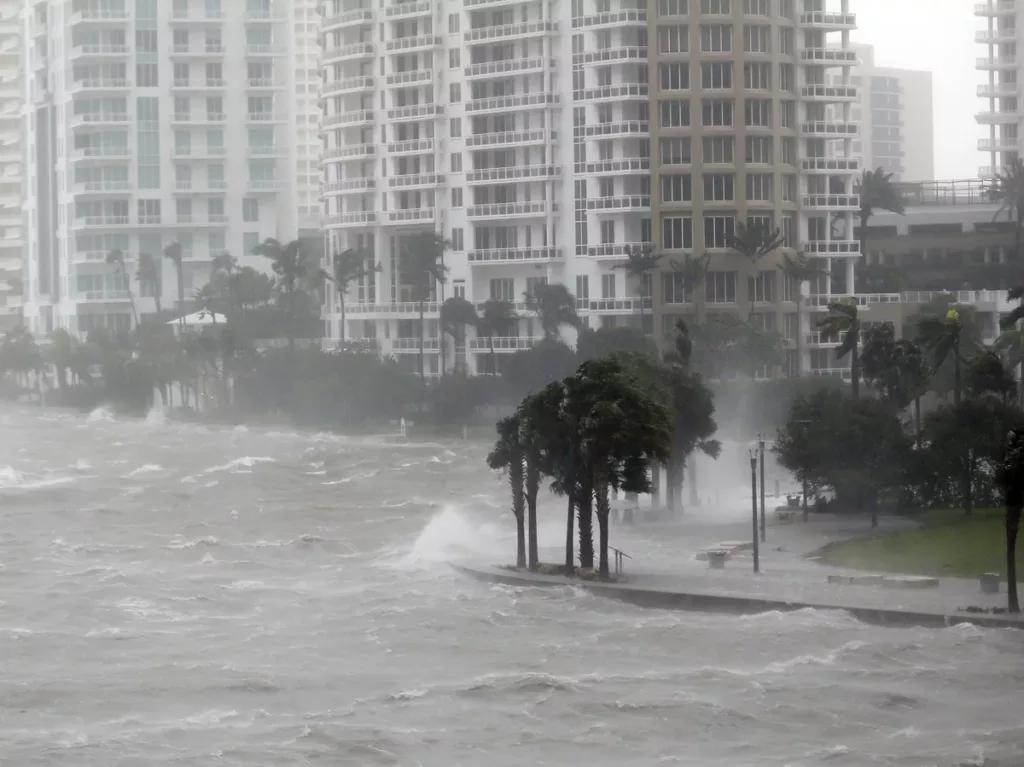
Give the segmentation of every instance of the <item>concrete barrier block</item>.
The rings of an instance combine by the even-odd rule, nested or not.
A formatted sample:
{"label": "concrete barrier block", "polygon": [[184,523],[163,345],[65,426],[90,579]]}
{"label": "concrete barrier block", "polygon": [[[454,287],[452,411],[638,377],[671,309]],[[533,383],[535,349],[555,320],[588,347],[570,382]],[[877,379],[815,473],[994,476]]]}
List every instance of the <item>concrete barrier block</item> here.
{"label": "concrete barrier block", "polygon": [[928,588],[934,588],[939,586],[939,578],[923,576],[887,576],[882,579],[882,586],[889,588],[911,589]]}

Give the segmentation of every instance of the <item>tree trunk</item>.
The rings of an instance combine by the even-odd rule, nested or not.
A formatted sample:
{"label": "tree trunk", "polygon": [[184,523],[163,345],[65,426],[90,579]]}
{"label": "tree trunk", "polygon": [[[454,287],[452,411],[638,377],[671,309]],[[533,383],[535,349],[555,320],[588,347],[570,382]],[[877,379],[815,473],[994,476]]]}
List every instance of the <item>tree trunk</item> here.
{"label": "tree trunk", "polygon": [[512,495],[512,510],[516,519],[517,531],[517,552],[516,567],[523,570],[526,566],[526,535],[525,530],[523,469],[520,457],[513,460],[519,462],[518,466],[513,462],[509,468],[509,479]]}
{"label": "tree trunk", "polygon": [[540,474],[535,460],[529,460],[526,469],[526,502],[528,518],[528,566],[530,570],[536,570],[538,566],[537,504],[537,498],[540,481]]}
{"label": "tree trunk", "polygon": [[973,512],[973,472],[975,460],[971,448],[967,448],[967,460],[965,464],[965,468],[963,480],[963,491],[965,515],[972,516]]}
{"label": "tree trunk", "polygon": [[176,270],[179,308],[179,325],[183,330],[185,326],[185,307],[184,294],[183,271],[183,265],[179,262],[175,263]]}
{"label": "tree trunk", "polygon": [[651,475],[651,502],[652,508],[658,508],[660,501],[661,467],[660,463],[652,463],[649,468]]}
{"label": "tree trunk", "polygon": [[340,338],[341,345],[344,345],[346,338],[346,309],[344,292],[339,291],[339,301],[341,313]]}
{"label": "tree trunk", "polygon": [[577,490],[576,502],[578,517],[579,549],[580,568],[593,568],[594,553],[593,548],[593,487],[591,477],[584,472]]}
{"label": "tree trunk", "polygon": [[921,440],[921,407],[920,396],[916,396],[914,401],[915,411],[915,444],[920,448]]}
{"label": "tree trunk", "polygon": [[497,377],[496,353],[494,348],[492,335],[488,335],[489,346],[490,352],[490,357],[492,365],[492,377]]}
{"label": "tree trunk", "polygon": [[854,335],[851,357],[851,374],[852,396],[854,400],[859,400],[860,365],[859,354],[859,323],[855,323],[854,327],[849,331]]}
{"label": "tree trunk", "polygon": [[961,387],[961,371],[960,348],[960,342],[959,337],[954,342],[953,349],[954,361],[954,404],[958,407],[961,403],[962,392]]}
{"label": "tree trunk", "polygon": [[419,355],[419,369],[422,382],[425,384],[425,364],[424,351],[425,339],[424,306],[423,299],[419,303],[419,330],[420,334]]}
{"label": "tree trunk", "polygon": [[797,298],[796,302],[797,308],[797,332],[796,343],[797,365],[797,378],[802,377],[802,285],[802,281],[797,284]]}
{"label": "tree trunk", "polygon": [[566,537],[565,560],[565,576],[572,576],[575,569],[574,542],[575,498],[575,490],[576,484],[574,479],[571,480],[567,489],[567,522]]}
{"label": "tree trunk", "polygon": [[1020,613],[1018,597],[1016,569],[1016,545],[1021,519],[1021,509],[1018,505],[1014,507],[1007,507],[1005,520],[1006,540],[1006,570],[1008,601],[1008,612],[1015,613]]}
{"label": "tree trunk", "polygon": [[608,521],[610,508],[607,469],[602,464],[595,473],[593,482],[594,486],[594,493],[599,530],[599,577],[603,580],[608,580],[610,576],[608,557]]}
{"label": "tree trunk", "polygon": [[288,312],[287,323],[288,345],[288,354],[290,364],[294,365],[295,343],[295,329],[294,325],[295,307],[295,286],[293,281],[288,290]]}
{"label": "tree trunk", "polygon": [[698,490],[697,452],[696,451],[690,455],[689,466],[690,502],[692,506],[699,506],[700,502]]}

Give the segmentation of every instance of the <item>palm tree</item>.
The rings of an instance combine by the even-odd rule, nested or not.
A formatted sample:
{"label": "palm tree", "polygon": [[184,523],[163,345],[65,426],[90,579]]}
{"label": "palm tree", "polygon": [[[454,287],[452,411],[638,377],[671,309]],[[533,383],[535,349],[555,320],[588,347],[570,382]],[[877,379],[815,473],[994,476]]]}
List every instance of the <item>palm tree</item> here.
{"label": "palm tree", "polygon": [[563,459],[564,425],[561,421],[561,408],[564,396],[564,390],[560,383],[554,383],[524,399],[517,412],[520,424],[520,439],[524,446],[525,464],[525,494],[528,523],[528,561],[530,569],[536,569],[538,562],[537,509],[537,497],[542,474],[554,477],[558,474],[559,462]]}
{"label": "palm tree", "polygon": [[81,343],[65,329],[59,328],[50,335],[52,342],[46,349],[45,357],[56,368],[58,385],[61,390],[66,390],[68,385],[67,371],[75,367]]}
{"label": "palm tree", "polygon": [[[1010,369],[1018,371],[1021,389],[1019,400],[1024,403],[1024,350],[1024,326],[1020,326],[1018,322],[1014,321],[1008,323],[1004,321],[1001,324],[1004,330],[996,339],[993,345],[994,349],[1002,355]],[[1011,316],[1021,310],[1021,306],[1014,309]],[[1018,290],[1024,291],[1024,287]]]}
{"label": "palm tree", "polygon": [[695,305],[695,319],[699,322],[703,322],[703,310],[706,291],[706,278],[711,259],[710,254],[705,253],[700,257],[686,252],[681,260],[669,259],[672,270],[682,275],[684,289],[686,296],[693,297]]}
{"label": "palm tree", "polygon": [[[1024,236],[1024,159],[1015,156],[1006,164],[1001,172],[996,175],[991,193],[992,198],[1001,204],[993,219],[997,219],[999,215],[1005,212],[1008,218],[1014,222],[1014,257],[1019,260],[1021,254],[1022,236]],[[1019,293],[1011,299],[1020,297]]]}
{"label": "palm tree", "polygon": [[1003,359],[994,348],[984,348],[978,355],[969,360],[965,374],[967,390],[975,397],[988,393],[994,394],[1001,398],[1005,404],[1016,395],[1016,383],[1011,372],[1005,364]]}
{"label": "palm tree", "polygon": [[114,266],[115,270],[120,282],[126,291],[130,302],[134,324],[137,328],[139,321],[138,314],[125,261],[125,254],[119,249],[114,249],[109,252],[106,257],[106,263]]}
{"label": "palm tree", "polygon": [[961,318],[960,311],[955,307],[949,307],[944,318],[934,315],[925,315],[919,318],[917,343],[931,353],[933,358],[933,369],[937,370],[952,352],[954,376],[954,405],[960,405],[962,398],[962,365],[964,357],[962,346],[966,340],[965,325]]}
{"label": "palm tree", "polygon": [[147,285],[154,298],[156,312],[159,317],[162,313],[161,294],[162,287],[161,272],[161,265],[151,253],[139,253],[135,277],[141,286]]}
{"label": "palm tree", "polygon": [[890,403],[896,411],[905,409],[913,401],[915,408],[915,427],[916,441],[920,442],[921,424],[920,399],[927,387],[930,372],[920,348],[912,341],[905,339],[896,340],[893,326],[889,323],[884,323],[865,332],[861,358],[862,377],[876,389],[883,400]]}
{"label": "palm tree", "polygon": [[524,513],[524,452],[520,437],[520,421],[518,415],[512,415],[498,421],[496,427],[498,438],[494,447],[487,457],[487,463],[490,468],[507,471],[512,493],[512,511],[516,519],[517,529],[517,550],[516,567],[521,569],[527,567]]}
{"label": "palm tree", "polygon": [[368,263],[372,258],[372,254],[360,249],[348,249],[334,255],[331,273],[326,275],[326,279],[334,283],[338,293],[341,315],[341,328],[340,339],[343,344],[346,340],[346,297],[350,283],[381,271],[381,265],[377,263]]}
{"label": "palm tree", "polygon": [[546,340],[553,341],[557,340],[561,326],[568,325],[578,330],[584,325],[577,313],[576,299],[563,284],[542,284],[536,286],[532,293],[524,293],[526,305],[529,310],[536,312]]}
{"label": "palm tree", "polygon": [[[452,336],[456,349],[460,346],[465,346],[465,331],[468,326],[476,327],[479,319],[474,305],[462,296],[454,296],[445,300],[440,311],[442,361],[444,357],[444,337],[446,333]],[[446,367],[442,363],[442,376]]]}
{"label": "palm tree", "polygon": [[1018,597],[1016,563],[1016,546],[1024,503],[1024,430],[1015,427],[1008,435],[1005,454],[996,474],[997,482],[1003,491],[1005,505],[1006,571],[1008,598],[1007,610],[1011,613],[1020,613]]}
{"label": "palm tree", "polygon": [[859,398],[860,366],[859,341],[861,326],[858,314],[858,308],[855,298],[844,301],[832,301],[829,305],[830,314],[818,322],[818,327],[826,338],[839,339],[840,344],[836,351],[836,359],[841,359],[847,354],[851,354],[851,373],[852,395],[855,400]]}
{"label": "palm tree", "polygon": [[892,182],[893,173],[885,173],[881,167],[873,171],[865,169],[862,173],[860,178],[855,184],[855,192],[860,195],[859,230],[860,251],[863,258],[867,257],[868,222],[877,210],[884,210],[902,215],[905,210],[905,204],[903,199]]}
{"label": "palm tree", "polygon": [[182,248],[179,242],[175,241],[166,246],[163,250],[164,257],[171,261],[174,266],[177,280],[178,307],[179,313],[179,325],[183,330],[185,321],[185,297],[183,267],[183,253]]}
{"label": "palm tree", "polygon": [[633,245],[627,247],[625,253],[627,260],[625,264],[618,264],[613,267],[617,269],[623,269],[631,276],[635,277],[638,281],[641,300],[641,331],[644,332],[645,304],[651,298],[649,289],[651,282],[647,277],[650,273],[657,269],[662,256],[654,251],[651,245]]}
{"label": "palm tree", "polygon": [[[735,232],[729,239],[728,246],[732,250],[748,259],[755,270],[760,260],[764,257],[784,246],[785,238],[779,228],[773,230],[765,224],[756,222],[748,224],[737,222]],[[750,290],[749,301],[749,313],[753,315],[754,305],[754,296]],[[756,270],[748,283],[752,284],[757,275]]]}
{"label": "palm tree", "polygon": [[444,254],[451,246],[450,242],[437,232],[425,231],[412,235],[406,240],[403,262],[413,280],[413,293],[419,309],[420,342],[419,347],[419,365],[421,380],[425,383],[426,372],[424,362],[425,330],[424,316],[426,303],[430,296],[435,284],[442,284],[446,281],[448,269],[443,262]]}
{"label": "palm tree", "polygon": [[483,305],[481,315],[476,327],[477,336],[483,336],[488,339],[493,377],[497,375],[496,356],[493,341],[494,335],[509,332],[509,328],[514,326],[518,318],[511,303],[497,299],[487,299]]}
{"label": "palm tree", "polygon": [[261,255],[270,259],[272,269],[285,296],[286,301],[287,335],[289,359],[294,359],[296,325],[295,324],[296,294],[303,282],[311,277],[314,270],[318,270],[320,266],[309,263],[308,253],[305,240],[296,239],[284,244],[273,238],[267,238],[251,250],[254,255]]}
{"label": "palm tree", "polygon": [[797,359],[797,377],[802,376],[803,325],[802,321],[803,309],[802,283],[811,280],[823,272],[819,261],[808,259],[804,254],[800,253],[794,258],[785,253],[782,257],[782,263],[778,266],[786,279],[791,281],[795,290],[797,313],[796,353]]}

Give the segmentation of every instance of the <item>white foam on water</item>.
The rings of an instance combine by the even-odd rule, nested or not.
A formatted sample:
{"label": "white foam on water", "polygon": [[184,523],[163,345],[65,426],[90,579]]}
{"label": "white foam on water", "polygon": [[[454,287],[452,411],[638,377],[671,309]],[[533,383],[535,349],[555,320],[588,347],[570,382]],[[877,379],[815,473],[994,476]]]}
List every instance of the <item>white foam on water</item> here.
{"label": "white foam on water", "polygon": [[115,420],[113,411],[109,406],[101,405],[90,412],[90,413],[86,421],[90,423],[103,422],[110,422]]}
{"label": "white foam on water", "polygon": [[442,510],[434,515],[420,533],[410,549],[389,564],[401,567],[415,567],[449,562],[456,559],[479,558],[503,558],[509,554],[509,542],[514,534],[514,528],[511,537],[508,528],[491,521],[482,522],[473,518],[461,507],[454,505],[445,505]]}
{"label": "white foam on water", "polygon": [[158,464],[145,464],[128,473],[125,477],[134,477],[146,474],[163,471],[163,467]]}
{"label": "white foam on water", "polygon": [[145,419],[145,424],[148,426],[162,426],[166,425],[167,421],[166,413],[163,407],[155,404],[149,411]]}
{"label": "white foam on water", "polygon": [[257,464],[262,463],[275,463],[276,459],[269,457],[260,457],[246,456],[233,460],[226,464],[211,467],[205,470],[207,474],[216,472],[238,470],[243,468],[251,468]]}

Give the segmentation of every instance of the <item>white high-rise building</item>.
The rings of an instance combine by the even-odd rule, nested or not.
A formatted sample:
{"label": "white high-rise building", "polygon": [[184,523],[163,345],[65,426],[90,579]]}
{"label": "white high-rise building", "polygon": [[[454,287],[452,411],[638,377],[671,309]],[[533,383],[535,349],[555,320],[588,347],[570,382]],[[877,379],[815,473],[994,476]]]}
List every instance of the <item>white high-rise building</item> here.
{"label": "white high-rise building", "polygon": [[[416,371],[421,335],[411,276],[403,272],[404,241],[416,231],[439,231],[453,244],[445,259],[450,276],[425,307],[426,373],[437,374],[442,355],[450,366],[480,372],[490,368],[490,342],[471,333],[464,348],[439,329],[439,308],[446,296],[463,296],[479,307],[490,297],[512,302],[522,319],[494,344],[499,354],[529,348],[542,333],[522,298],[541,282],[562,284],[576,296],[579,314],[590,327],[642,323],[660,336],[679,316],[693,311],[695,300],[670,265],[689,252],[712,256],[702,299],[707,310],[749,314],[794,341],[809,319],[800,322],[795,292],[777,277],[780,256],[801,250],[824,261],[833,275],[811,289],[826,296],[853,291],[859,245],[853,237],[853,216],[860,204],[852,183],[860,168],[851,150],[859,131],[851,110],[859,95],[849,76],[857,58],[848,37],[856,22],[847,0],[828,5],[822,0],[592,0],[449,0],[325,0],[323,30],[324,223],[329,253],[364,248],[382,268],[351,286],[344,307],[331,286],[323,313],[329,337],[370,342]],[[738,222],[783,230],[786,246],[754,266],[728,247]],[[649,245],[666,257],[644,286],[623,268],[628,247]]]}
{"label": "white high-rise building", "polygon": [[288,37],[291,64],[295,74],[295,80],[293,112],[295,116],[294,161],[292,165],[296,172],[294,197],[297,208],[298,232],[304,236],[318,236],[320,225],[320,161],[322,142],[320,136],[321,107],[319,102],[321,81],[320,66],[320,0],[291,0],[292,32]]}
{"label": "white high-rise building", "polygon": [[[162,254],[168,244],[179,242],[183,255],[182,282],[187,298],[208,281],[213,257],[227,252],[264,269],[265,259],[245,255],[264,238],[292,239],[300,226],[296,192],[296,69],[293,65],[293,5],[291,0],[26,0],[22,17],[22,32],[31,69],[24,86],[25,139],[30,162],[25,207],[28,221],[24,312],[31,331],[44,335],[59,327],[81,333],[97,327],[130,327],[133,298],[139,313],[175,306],[178,295],[177,269]],[[133,279],[139,254],[154,254],[162,268],[159,290]],[[113,249],[124,252],[132,278],[129,290],[106,259]]]}
{"label": "white high-rise building", "polygon": [[22,250],[24,242],[22,207],[22,187],[24,176],[24,148],[22,140],[21,106],[23,94],[21,83],[26,64],[22,58],[19,16],[22,3],[18,0],[0,0],[0,332],[7,330],[20,319],[20,291],[17,287],[21,280],[22,268]]}
{"label": "white high-rise building", "polygon": [[1023,116],[1020,105],[1024,94],[1019,76],[1021,59],[1018,50],[1024,43],[1022,36],[1023,25],[1017,24],[1024,16],[1024,0],[982,0],[975,4],[975,15],[981,20],[982,28],[976,32],[976,41],[984,46],[984,55],[977,60],[977,69],[981,71],[983,80],[977,91],[979,97],[985,99],[985,107],[976,116],[978,123],[987,128],[988,136],[979,140],[978,149],[986,155],[987,162],[978,171],[982,177],[997,173],[1011,161],[1021,155],[1021,129]]}

